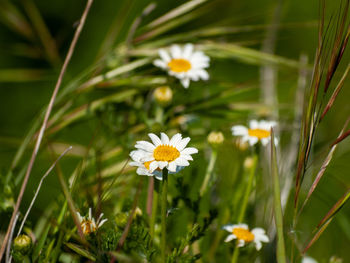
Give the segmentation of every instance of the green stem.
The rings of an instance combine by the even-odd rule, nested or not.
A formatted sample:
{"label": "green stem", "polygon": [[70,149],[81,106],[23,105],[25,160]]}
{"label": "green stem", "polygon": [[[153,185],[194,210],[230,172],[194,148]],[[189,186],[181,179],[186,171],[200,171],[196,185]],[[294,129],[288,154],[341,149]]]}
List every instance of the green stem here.
{"label": "green stem", "polygon": [[209,164],[207,168],[204,180],[200,190],[200,196],[204,196],[203,195],[205,192],[209,181],[212,173],[213,171],[217,156],[217,152],[216,149],[213,149],[211,153]]}
{"label": "green stem", "polygon": [[250,170],[247,187],[243,197],[243,201],[241,205],[241,209],[238,217],[237,220],[238,223],[243,223],[244,217],[248,203],[254,178],[256,168],[257,164],[257,156],[255,155],[251,158],[253,158],[253,161],[252,166]]}
{"label": "green stem", "polygon": [[163,170],[162,179],[163,184],[162,185],[162,191],[161,210],[161,236],[161,254],[162,262],[165,263],[166,259],[166,227],[167,207],[167,199],[168,175],[168,171],[165,167]]}
{"label": "green stem", "polygon": [[239,256],[239,248],[237,245],[234,250],[232,258],[231,263],[236,263]]}
{"label": "green stem", "polygon": [[158,201],[158,195],[157,191],[153,190],[153,197],[152,212],[150,222],[150,235],[152,238],[153,240],[154,234],[155,224],[157,211]]}
{"label": "green stem", "polygon": [[[247,187],[243,197],[243,201],[241,207],[237,220],[238,223],[242,223],[244,219],[244,217],[248,203],[252,187],[258,159],[256,155],[252,156],[253,160],[252,166],[250,169],[250,170]],[[240,247],[236,246],[233,253],[231,263],[236,263],[238,259],[239,255],[239,248]]]}

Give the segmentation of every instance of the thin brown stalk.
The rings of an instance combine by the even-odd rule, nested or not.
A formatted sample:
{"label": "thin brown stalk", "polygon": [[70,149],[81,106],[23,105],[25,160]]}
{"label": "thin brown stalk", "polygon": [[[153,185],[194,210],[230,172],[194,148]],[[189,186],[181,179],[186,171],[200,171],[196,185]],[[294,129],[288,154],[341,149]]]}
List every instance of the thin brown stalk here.
{"label": "thin brown stalk", "polygon": [[86,18],[92,4],[94,0],[88,0],[84,11],[80,20],[79,26],[77,28],[61,70],[56,84],[48,106],[36,143],[33,151],[31,157],[24,179],[19,193],[13,213],[5,236],[0,251],[0,262],[1,262],[9,237],[12,228],[22,200],[33,166],[39,150],[48,121],[50,115],[53,108],[56,97],[59,90],[65,73],[74,51],[81,32],[85,23]]}
{"label": "thin brown stalk", "polygon": [[69,146],[55,161],[50,167],[47,171],[42,177],[40,181],[36,191],[32,200],[23,219],[17,234],[18,237],[22,231],[23,227],[30,212],[32,208],[40,190],[42,184],[44,180],[50,173],[54,168],[59,161],[66,153],[72,149],[72,146]]}
{"label": "thin brown stalk", "polygon": [[350,129],[348,130],[334,142],[332,143],[332,147],[333,146],[339,143],[350,135]]}
{"label": "thin brown stalk", "polygon": [[319,122],[323,121],[322,120],[333,105],[335,100],[337,97],[344,84],[346,77],[347,77],[350,70],[350,65],[349,63],[342,77],[334,91],[325,108],[320,118]]}

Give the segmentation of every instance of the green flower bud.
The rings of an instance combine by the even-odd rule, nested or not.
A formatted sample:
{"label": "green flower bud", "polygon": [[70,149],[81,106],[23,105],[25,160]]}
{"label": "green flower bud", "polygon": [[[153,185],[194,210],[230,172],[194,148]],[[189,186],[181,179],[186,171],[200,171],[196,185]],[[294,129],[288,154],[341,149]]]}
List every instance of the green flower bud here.
{"label": "green flower bud", "polygon": [[32,246],[32,239],[28,236],[24,234],[15,238],[13,244],[13,248],[15,252],[19,252],[23,255],[24,255],[28,254]]}
{"label": "green flower bud", "polygon": [[222,132],[217,132],[213,131],[208,135],[207,140],[210,145],[214,147],[218,146],[222,144],[224,140],[224,134],[223,136]]}
{"label": "green flower bud", "polygon": [[172,99],[173,95],[173,93],[170,87],[168,86],[163,86],[156,88],[153,95],[154,95],[155,100],[160,104],[162,105],[166,105],[170,103]]}

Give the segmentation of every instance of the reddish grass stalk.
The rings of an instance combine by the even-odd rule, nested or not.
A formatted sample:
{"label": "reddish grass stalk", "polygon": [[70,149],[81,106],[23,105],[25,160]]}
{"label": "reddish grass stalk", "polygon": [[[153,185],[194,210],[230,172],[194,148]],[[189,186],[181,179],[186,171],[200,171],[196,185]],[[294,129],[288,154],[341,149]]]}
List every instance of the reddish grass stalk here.
{"label": "reddish grass stalk", "polygon": [[88,0],[86,6],[79,23],[67,54],[52,95],[37,139],[34,149],[32,153],[30,161],[24,178],[16,203],[9,225],[0,250],[0,263],[1,261],[9,238],[10,232],[13,227],[16,215],[18,213],[21,202],[34,164],[36,158],[39,150],[48,121],[50,115],[53,108],[56,97],[59,90],[65,73],[74,51],[81,32],[85,23],[86,18],[92,4],[94,0]]}

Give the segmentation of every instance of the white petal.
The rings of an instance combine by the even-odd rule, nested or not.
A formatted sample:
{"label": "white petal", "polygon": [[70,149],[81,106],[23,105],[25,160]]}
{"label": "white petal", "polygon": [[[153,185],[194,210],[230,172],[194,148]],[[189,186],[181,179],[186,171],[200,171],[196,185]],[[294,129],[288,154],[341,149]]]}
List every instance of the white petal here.
{"label": "white petal", "polygon": [[170,162],[167,168],[170,172],[176,172],[176,163],[175,162],[171,162],[171,164]]}
{"label": "white petal", "polygon": [[236,239],[236,236],[231,234],[232,235],[228,235],[224,241],[225,242],[229,242],[233,240],[234,239]]}
{"label": "white petal", "polygon": [[182,137],[183,136],[179,133],[178,133],[174,135],[171,139],[169,143],[171,145],[175,147],[176,147],[177,144],[181,141]]}
{"label": "white petal", "polygon": [[160,58],[161,56],[161,59],[167,63],[170,62],[171,59],[168,53],[168,52],[163,49],[161,49],[158,51]]}
{"label": "white petal", "polygon": [[149,133],[148,135],[151,139],[155,147],[156,147],[162,143],[159,137],[156,135],[152,133]]}
{"label": "white petal", "polygon": [[240,240],[239,238],[238,243],[237,247],[238,246],[239,247],[243,247],[245,245],[245,241],[244,240]]}
{"label": "white petal", "polygon": [[167,68],[167,63],[162,60],[158,59],[157,59],[153,61],[153,65],[160,68],[165,69]]}
{"label": "white petal", "polygon": [[249,128],[251,129],[255,129],[259,128],[259,124],[257,120],[251,120],[249,123]]}
{"label": "white petal", "polygon": [[267,138],[262,138],[261,141],[261,143],[265,146],[269,143],[270,139],[270,137],[265,137]]}
{"label": "white petal", "polygon": [[248,134],[248,130],[245,126],[241,125],[236,125],[232,127],[231,130],[233,135],[236,136],[240,136]]}
{"label": "white petal", "polygon": [[187,59],[189,59],[191,57],[193,50],[193,45],[189,43],[185,45],[183,51],[183,57]]}
{"label": "white petal", "polygon": [[190,79],[188,78],[183,78],[185,79],[181,79],[181,84],[182,84],[184,88],[188,88],[190,83]]}
{"label": "white petal", "polygon": [[109,219],[103,219],[98,225],[98,227],[100,227]]}
{"label": "white petal", "polygon": [[181,154],[187,154],[185,155],[189,154],[193,154],[198,153],[198,149],[197,149],[193,147],[188,147],[184,149],[181,151]]}
{"label": "white petal", "polygon": [[181,157],[177,158],[174,162],[177,164],[175,165],[184,166],[189,166],[189,162],[185,159]]}
{"label": "white petal", "polygon": [[93,209],[89,208],[89,219],[92,220],[92,210]]}
{"label": "white petal", "polygon": [[207,80],[209,79],[209,75],[207,71],[202,69],[198,70],[197,69],[197,73],[199,77],[203,80]]}
{"label": "white petal", "polygon": [[183,151],[181,153],[181,158],[185,158],[183,159],[193,161],[193,159],[191,155],[185,154],[182,153]]}
{"label": "white petal", "polygon": [[158,162],[156,161],[154,161],[150,163],[149,168],[150,173],[151,173],[158,168]]}
{"label": "white petal", "polygon": [[233,228],[241,228],[249,230],[247,229],[249,229],[247,224],[241,223],[239,224],[237,224],[233,225]]}
{"label": "white petal", "polygon": [[260,250],[262,246],[261,242],[257,241],[255,241],[255,246],[257,251],[259,251]]}
{"label": "white petal", "polygon": [[169,138],[165,133],[161,133],[161,138],[162,144],[167,145],[169,145]]}
{"label": "white petal", "polygon": [[258,141],[258,138],[256,137],[249,137],[248,141],[251,146],[255,145]]}
{"label": "white petal", "polygon": [[168,162],[164,161],[158,161],[158,165],[160,169],[161,169],[165,168],[168,164]]}
{"label": "white petal", "polygon": [[184,138],[179,142],[177,146],[176,145],[177,150],[181,152],[186,147],[190,140],[190,139],[191,138],[187,137],[185,138]]}
{"label": "white petal", "polygon": [[234,225],[232,224],[227,224],[229,225],[224,225],[222,228],[227,231],[232,233],[233,229],[234,229]]}
{"label": "white petal", "polygon": [[174,58],[178,58],[182,57],[182,52],[181,48],[177,45],[172,45],[171,48],[171,56]]}
{"label": "white petal", "polygon": [[148,152],[153,152],[153,151],[155,148],[155,146],[149,142],[145,141],[138,141],[135,146],[135,148],[144,150]]}

